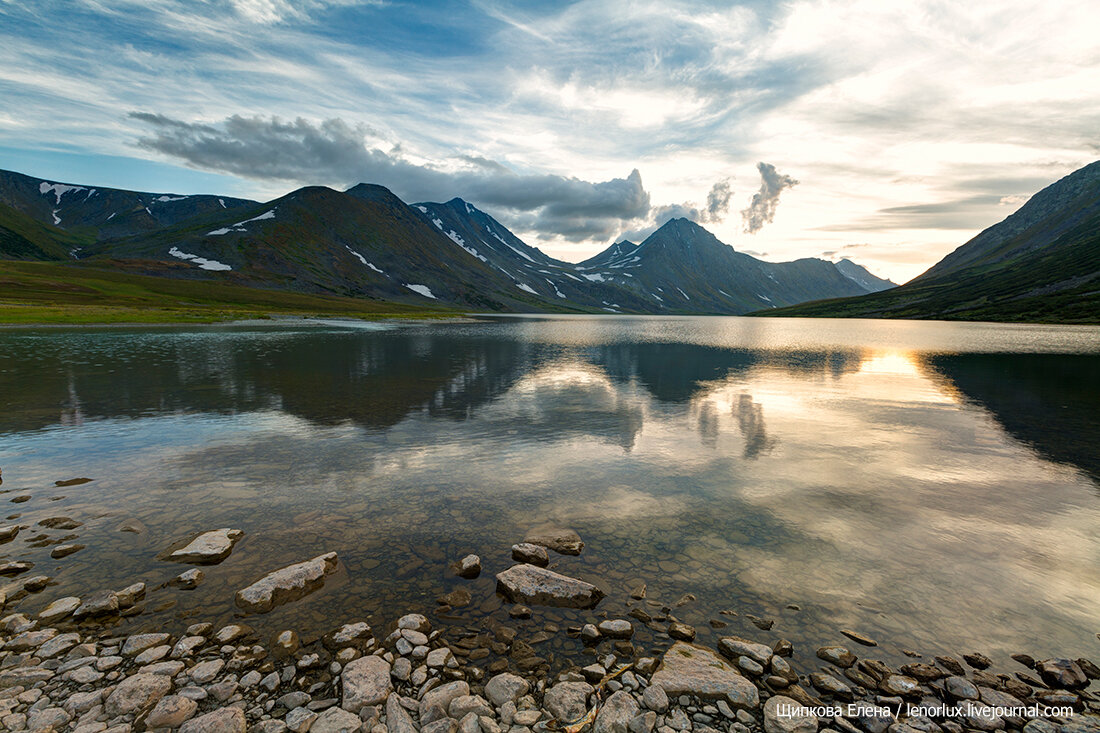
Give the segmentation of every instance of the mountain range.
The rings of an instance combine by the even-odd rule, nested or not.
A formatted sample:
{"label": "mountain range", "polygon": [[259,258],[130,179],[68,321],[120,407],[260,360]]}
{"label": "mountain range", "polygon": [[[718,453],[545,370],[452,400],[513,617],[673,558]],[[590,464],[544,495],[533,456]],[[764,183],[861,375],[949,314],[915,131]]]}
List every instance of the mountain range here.
{"label": "mountain range", "polygon": [[899,287],[858,297],[815,302],[777,310],[760,311],[759,315],[844,317],[1100,323],[1100,160],[1076,171],[1036,193],[1012,215],[978,234],[918,277]]}
{"label": "mountain range", "polygon": [[554,259],[518,238],[491,215],[462,200],[407,204],[383,186],[362,183],[342,192],[318,185],[302,188],[266,203],[221,196],[136,192],[40,179],[9,171],[0,171],[0,259],[45,261],[137,274],[387,302],[504,312],[603,312],[653,314],[737,314],[820,299],[863,295],[895,286],[847,259],[838,263],[812,258],[773,264],[733,250],[695,222],[682,218],[670,220],[639,244],[618,241],[591,259],[575,264]]}

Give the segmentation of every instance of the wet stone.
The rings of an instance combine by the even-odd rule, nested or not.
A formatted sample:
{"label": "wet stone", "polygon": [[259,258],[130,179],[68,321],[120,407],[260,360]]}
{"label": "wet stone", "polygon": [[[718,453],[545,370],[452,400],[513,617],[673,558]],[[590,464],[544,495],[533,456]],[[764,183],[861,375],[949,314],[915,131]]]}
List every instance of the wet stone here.
{"label": "wet stone", "polygon": [[294,564],[269,573],[252,584],[236,593],[235,600],[237,606],[247,611],[257,613],[266,613],[276,607],[300,598],[320,588],[324,583],[324,577],[336,571],[338,562],[336,553],[328,553],[306,561]]}

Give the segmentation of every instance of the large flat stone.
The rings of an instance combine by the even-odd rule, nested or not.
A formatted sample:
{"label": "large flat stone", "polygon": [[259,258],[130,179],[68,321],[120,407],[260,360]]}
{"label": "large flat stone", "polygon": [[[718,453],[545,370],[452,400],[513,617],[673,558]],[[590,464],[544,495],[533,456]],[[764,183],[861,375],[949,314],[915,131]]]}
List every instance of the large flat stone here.
{"label": "large flat stone", "polygon": [[603,592],[595,586],[584,581],[556,573],[547,569],[527,564],[519,564],[497,574],[497,590],[511,601],[548,606],[586,609],[595,607],[604,596]]}
{"label": "large flat stone", "polygon": [[338,560],[336,553],[330,552],[307,561],[291,565],[272,572],[245,588],[236,593],[235,601],[237,606],[247,611],[258,613],[266,613],[276,607],[305,596],[323,586],[325,576],[337,570]]}
{"label": "large flat stone", "polygon": [[756,687],[710,649],[678,641],[665,653],[661,665],[652,677],[651,684],[660,685],[669,696],[693,695],[703,699],[724,699],[734,708],[753,709],[759,705],[759,695]]}
{"label": "large flat stone", "polygon": [[341,707],[352,713],[358,713],[363,707],[377,705],[385,702],[392,690],[390,666],[385,660],[378,656],[366,656],[351,661],[344,668],[342,674],[342,692]]}
{"label": "large flat stone", "polygon": [[217,564],[229,556],[235,544],[243,535],[243,531],[238,529],[222,528],[204,532],[196,536],[186,546],[169,552],[164,559],[172,561],[193,564]]}

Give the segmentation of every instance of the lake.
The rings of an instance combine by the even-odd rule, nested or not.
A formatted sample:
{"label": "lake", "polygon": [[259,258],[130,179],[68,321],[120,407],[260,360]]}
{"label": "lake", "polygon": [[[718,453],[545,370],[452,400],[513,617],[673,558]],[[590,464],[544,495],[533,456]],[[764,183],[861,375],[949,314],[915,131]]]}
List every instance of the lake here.
{"label": "lake", "polygon": [[[334,550],[341,566],[320,591],[245,622],[266,633],[294,627],[308,640],[352,619],[383,626],[408,610],[427,612],[437,624],[476,627],[489,617],[550,634],[540,648],[565,660],[584,653],[565,627],[628,611],[631,591],[645,583],[652,613],[666,605],[708,645],[731,633],[765,641],[790,638],[803,657],[822,644],[846,642],[837,630],[854,629],[879,641],[883,657],[902,659],[902,650],[1079,656],[1098,653],[1100,625],[1100,328],[924,322],[584,316],[487,318],[435,323],[284,322],[196,327],[0,330],[0,502],[10,520],[26,525],[60,515],[84,523],[75,530],[27,530],[0,548],[1,561],[28,560],[54,583],[7,607],[34,614],[53,599],[144,581],[151,587],[144,613],[121,621],[120,633],[239,618],[232,594],[270,570]],[[552,568],[598,584],[608,595],[595,612],[536,608],[530,621],[509,620],[492,576],[511,565],[510,546],[543,523],[573,528],[587,544],[581,556],[553,556]],[[246,535],[195,591],[157,587],[187,567],[158,560],[157,553],[198,531],[240,527]],[[486,570],[473,581],[454,578],[447,564],[468,553],[480,554]],[[436,598],[460,587],[472,593],[471,605],[435,615]],[[49,552],[63,537],[88,547],[58,561]],[[659,651],[662,640],[642,628],[635,643]],[[56,487],[56,480],[93,478],[80,486]]]}

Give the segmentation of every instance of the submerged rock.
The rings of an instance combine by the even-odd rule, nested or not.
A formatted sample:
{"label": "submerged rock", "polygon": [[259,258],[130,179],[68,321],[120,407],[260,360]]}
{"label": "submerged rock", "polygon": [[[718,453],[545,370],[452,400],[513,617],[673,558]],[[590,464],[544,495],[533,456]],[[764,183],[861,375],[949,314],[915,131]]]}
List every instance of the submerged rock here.
{"label": "submerged rock", "polygon": [[214,564],[219,563],[228,557],[237,541],[244,535],[243,531],[238,529],[222,528],[204,532],[194,537],[188,544],[181,548],[167,553],[166,560],[191,564]]}
{"label": "submerged rock", "polygon": [[479,556],[473,554],[469,554],[452,564],[451,568],[454,573],[461,578],[470,579],[476,578],[480,575],[482,568],[481,560]]}
{"label": "submerged rock", "polygon": [[330,552],[307,561],[291,565],[272,572],[245,588],[238,591],[235,597],[236,605],[244,610],[256,613],[265,613],[276,607],[305,596],[323,586],[325,577],[337,570],[338,560],[336,553]]}
{"label": "submerged rock", "polygon": [[551,526],[543,526],[530,530],[524,540],[524,543],[542,546],[554,550],[560,554],[571,555],[579,555],[584,547],[584,543],[576,532],[570,529]]}
{"label": "submerged rock", "polygon": [[498,591],[511,601],[558,607],[579,608],[593,608],[601,601],[605,594],[594,585],[581,580],[562,575],[533,565],[519,564],[497,574]]}
{"label": "submerged rock", "polygon": [[751,709],[759,705],[759,694],[754,684],[744,677],[712,651],[706,648],[678,641],[665,654],[659,669],[652,675],[651,684],[660,685],[669,696],[692,695],[705,699],[723,699],[734,708]]}
{"label": "submerged rock", "polygon": [[511,549],[511,555],[514,560],[524,563],[535,565],[541,567],[546,567],[549,563],[549,556],[546,548],[540,545],[525,542],[513,545]]}

